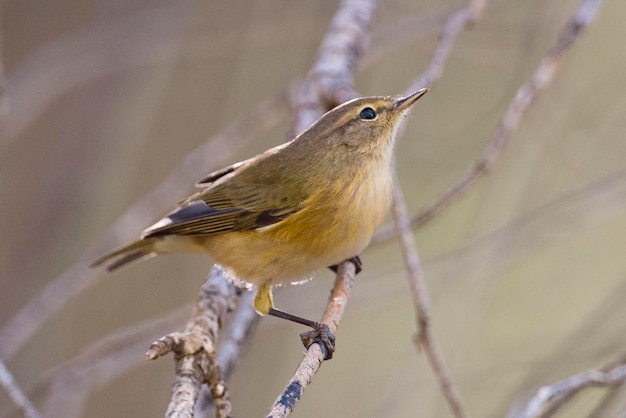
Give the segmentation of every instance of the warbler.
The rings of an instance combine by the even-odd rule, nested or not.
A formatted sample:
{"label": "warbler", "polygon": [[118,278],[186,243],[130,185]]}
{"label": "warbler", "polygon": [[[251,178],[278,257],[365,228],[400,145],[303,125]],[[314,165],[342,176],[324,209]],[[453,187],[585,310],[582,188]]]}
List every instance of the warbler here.
{"label": "warbler", "polygon": [[327,112],[296,138],[256,156],[211,173],[197,183],[203,190],[190,196],[162,219],[143,231],[139,239],[95,261],[92,266],[106,265],[110,272],[131,262],[161,253],[184,252],[206,252],[211,258],[236,276],[239,281],[257,286],[254,307],[259,314],[280,317],[312,327],[314,331],[301,334],[305,345],[321,340],[328,359],[334,351],[334,336],[326,325],[290,314],[275,308],[272,295],[272,286],[302,280],[324,267],[332,268],[346,259],[351,259],[360,271],[359,253],[368,245],[374,232],[383,220],[391,204],[393,151],[397,128],[406,111],[429,90],[423,89],[405,97],[363,97],[346,102]]}

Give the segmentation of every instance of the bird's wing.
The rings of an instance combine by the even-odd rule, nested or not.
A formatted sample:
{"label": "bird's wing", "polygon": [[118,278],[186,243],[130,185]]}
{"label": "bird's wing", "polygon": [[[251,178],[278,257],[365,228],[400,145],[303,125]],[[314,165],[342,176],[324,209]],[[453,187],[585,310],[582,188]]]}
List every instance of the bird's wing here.
{"label": "bird's wing", "polygon": [[246,231],[268,226],[283,220],[300,210],[303,201],[299,192],[294,196],[284,184],[271,184],[259,185],[234,181],[230,181],[196,194],[190,198],[160,221],[143,232],[143,237],[170,235],[209,235],[233,231]]}
{"label": "bird's wing", "polygon": [[280,169],[286,165],[280,151],[288,147],[290,143],[285,143],[267,151],[262,155],[232,165],[208,175],[197,183],[198,186],[206,186],[206,188],[185,200],[172,212],[144,232],[143,237],[175,234],[180,235],[208,235],[233,231],[245,231],[269,226],[278,223],[302,209],[308,196],[300,176],[289,176],[289,170]]}
{"label": "bird's wing", "polygon": [[[219,180],[223,180],[236,182],[250,173],[247,169],[251,166],[261,167],[255,172],[265,172],[267,175],[267,169],[262,167],[270,167],[274,166],[270,172],[274,174],[272,180],[280,182],[281,178],[281,170],[275,170],[276,163],[281,159],[280,152],[291,145],[289,141],[269,149],[262,154],[215,171],[208,174],[200,180],[196,182],[196,187],[209,187]],[[232,179],[232,177],[238,177],[238,179]],[[266,182],[265,184],[270,184]]]}

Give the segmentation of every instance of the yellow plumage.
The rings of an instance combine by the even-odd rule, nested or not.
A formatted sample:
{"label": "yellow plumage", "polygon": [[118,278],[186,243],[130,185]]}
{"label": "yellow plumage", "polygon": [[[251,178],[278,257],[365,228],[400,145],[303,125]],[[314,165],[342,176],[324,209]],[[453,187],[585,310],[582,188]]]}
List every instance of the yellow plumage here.
{"label": "yellow plumage", "polygon": [[372,97],[355,99],[331,110],[295,139],[257,156],[210,174],[197,184],[205,189],[188,198],[166,217],[144,231],[138,240],[97,260],[94,265],[106,264],[109,271],[153,254],[175,252],[205,252],[216,262],[231,270],[240,280],[259,286],[254,308],[262,314],[270,313],[273,307],[271,289],[273,284],[292,282],[306,277],[318,270],[357,255],[365,248],[387,212],[391,201],[391,168],[395,133],[400,120],[410,105],[425,93],[425,89],[407,97]]}

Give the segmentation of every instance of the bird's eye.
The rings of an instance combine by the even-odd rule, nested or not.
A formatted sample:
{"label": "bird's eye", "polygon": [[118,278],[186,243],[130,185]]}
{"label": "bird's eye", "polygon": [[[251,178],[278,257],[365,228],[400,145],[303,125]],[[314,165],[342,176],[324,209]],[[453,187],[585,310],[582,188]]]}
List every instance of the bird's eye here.
{"label": "bird's eye", "polygon": [[359,115],[360,118],[366,120],[372,120],[376,118],[376,113],[372,108],[368,107],[362,109]]}

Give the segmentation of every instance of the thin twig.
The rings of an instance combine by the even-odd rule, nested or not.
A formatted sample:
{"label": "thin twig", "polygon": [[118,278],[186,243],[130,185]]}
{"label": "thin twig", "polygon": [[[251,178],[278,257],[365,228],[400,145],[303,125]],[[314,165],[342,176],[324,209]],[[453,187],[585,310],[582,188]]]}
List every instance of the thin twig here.
{"label": "thin twig", "polygon": [[421,76],[416,79],[406,91],[409,93],[425,86],[433,87],[431,86],[440,79],[443,74],[443,69],[456,40],[461,32],[470,24],[479,18],[486,4],[487,0],[471,0],[467,6],[454,13],[448,20],[442,33],[428,66]]}
{"label": "thin twig", "polygon": [[[310,346],[293,376],[281,394],[277,398],[267,416],[269,418],[278,418],[288,416],[291,412],[296,403],[301,397],[305,389],[311,382],[314,375],[319,369],[324,360],[325,354],[319,344],[315,343]],[[338,267],[337,275],[334,287],[329,298],[329,302],[322,318],[322,322],[328,325],[332,333],[336,332],[338,326],[343,316],[344,311],[350,296],[355,274],[355,265],[351,262],[343,262]]]}
{"label": "thin twig", "polygon": [[[223,379],[227,382],[235,367],[242,355],[242,352],[251,340],[257,325],[261,317],[253,310],[253,302],[255,294],[252,292],[246,292],[242,296],[235,312],[230,319],[228,326],[225,330],[225,335],[222,336],[217,350],[217,362],[222,372]],[[207,418],[215,416],[215,409],[213,403],[213,398],[209,389],[203,385],[201,395],[196,403],[194,416],[198,418],[206,417]]]}
{"label": "thin twig", "polygon": [[559,408],[565,404],[564,399],[569,400],[581,391],[591,387],[615,387],[626,383],[626,355],[618,361],[611,363],[599,369],[590,370],[555,383],[551,385],[540,388],[522,411],[513,415],[517,418],[527,418],[548,417],[555,413]]}
{"label": "thin twig", "polygon": [[[403,249],[405,259],[411,278],[413,296],[417,311],[419,328],[418,341],[427,354],[444,393],[455,416],[465,416],[459,401],[458,394],[453,386],[443,359],[434,346],[429,329],[429,311],[427,303],[426,287],[416,251],[411,229],[419,227],[433,218],[471,186],[480,176],[486,172],[503,150],[512,131],[517,127],[524,112],[535,97],[538,91],[547,87],[553,78],[561,55],[573,44],[581,30],[595,15],[599,1],[595,0],[586,2],[573,19],[567,24],[554,48],[545,56],[530,81],[524,84],[519,90],[491,141],[481,157],[462,179],[432,205],[423,210],[409,224],[406,206],[400,190],[397,186],[394,192],[394,211]],[[432,81],[441,75],[441,63],[449,51],[449,46],[441,44],[447,38],[444,34],[429,68],[422,77],[416,80],[411,90],[423,86],[426,81]],[[465,23],[463,10],[452,17],[446,31],[453,40]],[[389,231],[383,231],[377,237],[378,241],[391,237]]]}
{"label": "thin twig", "polygon": [[[505,115],[499,128],[481,157],[462,179],[432,205],[422,211],[409,223],[406,205],[400,189],[397,185],[394,191],[394,213],[396,217],[397,232],[400,236],[406,265],[409,272],[411,287],[418,318],[418,342],[427,355],[444,394],[454,414],[459,417],[465,416],[457,391],[453,385],[443,358],[435,347],[430,331],[430,320],[427,290],[417,254],[411,228],[417,228],[433,218],[471,186],[480,176],[486,172],[503,150],[511,133],[517,126],[525,110],[535,97],[538,91],[547,87],[553,78],[560,57],[572,44],[581,30],[594,16],[599,0],[586,1],[583,6],[562,32],[556,45],[544,58],[531,79],[521,87]],[[450,19],[429,67],[422,76],[413,83],[410,90],[424,86],[425,82],[432,82],[441,75],[443,63],[450,50],[451,43],[469,20],[469,16],[474,16],[473,11],[481,11],[485,3],[474,3],[459,12]],[[382,232],[375,238],[379,241],[393,236],[388,230]]]}
{"label": "thin twig", "polygon": [[[461,402],[459,393],[451,378],[451,374],[442,355],[436,346],[431,329],[430,302],[427,286],[421,266],[412,231],[407,207],[397,177],[395,177],[393,198],[396,232],[399,237],[417,317],[418,331],[417,341],[418,347],[424,350],[438,382],[451,410],[455,417],[463,418],[467,416]],[[455,13],[449,18],[428,66],[421,76],[415,79],[406,91],[410,93],[419,88],[430,86],[442,76],[445,63],[459,34],[472,22],[478,19],[487,1],[479,0],[469,1],[467,6]],[[401,124],[400,131],[404,130],[405,124]]]}
{"label": "thin twig", "polygon": [[20,410],[24,417],[29,418],[41,418],[40,414],[18,385],[13,376],[6,366],[3,361],[0,360],[0,384],[3,388],[17,409]]}
{"label": "thin twig", "polygon": [[[450,16],[446,24],[427,67],[421,75],[415,79],[405,91],[408,95],[420,88],[427,87],[432,88],[433,84],[439,80],[443,74],[444,67],[456,40],[462,31],[479,18],[488,0],[471,0],[467,5]],[[381,226],[371,241],[373,244],[385,241],[395,237],[398,232],[397,228],[391,224]],[[400,129],[404,129],[405,124],[402,124]],[[424,223],[428,221],[433,218],[429,218]],[[418,228],[414,224],[413,228]]]}
{"label": "thin twig", "polygon": [[436,378],[447,401],[449,406],[455,417],[462,418],[468,416],[461,403],[460,396],[452,380],[450,372],[443,357],[436,346],[432,334],[429,294],[423,271],[421,267],[411,226],[407,207],[396,177],[395,181],[393,209],[403,255],[409,279],[409,283],[414,305],[416,309],[418,329],[417,342],[419,348],[423,349],[428,358]]}
{"label": "thin twig", "polygon": [[[576,390],[568,390],[551,398],[551,402],[549,402],[540,417],[543,418],[548,418],[553,416],[562,407],[578,394],[583,388]],[[626,365],[626,355],[623,355],[608,363],[598,370],[602,373],[606,373],[613,369],[617,368],[619,366]],[[610,386],[609,389],[616,389],[624,384],[624,379],[622,382]],[[591,385],[595,387],[599,385]],[[593,369],[592,372],[596,372]]]}
{"label": "thin twig", "polygon": [[[583,29],[589,25],[601,4],[602,0],[586,0],[573,18],[569,21],[561,32],[556,44],[543,58],[531,78],[520,87],[488,144],[481,155],[461,178],[431,204],[419,211],[412,219],[411,224],[414,229],[421,227],[436,217],[466,192],[489,170],[505,148],[528,107],[537,97],[539,92],[547,88],[551,83],[557,71],[563,54],[575,43]],[[390,226],[379,229],[372,242],[382,242],[394,237],[395,233]]]}
{"label": "thin twig", "polygon": [[216,345],[221,323],[234,308],[239,299],[240,289],[233,287],[221,266],[215,265],[210,274],[197,299],[196,304],[183,333],[173,333],[165,336],[154,342],[146,354],[148,359],[155,359],[170,352],[175,354],[176,371],[171,400],[166,415],[168,417],[193,417],[195,405],[203,383],[208,384],[218,418],[226,418],[230,416],[232,408],[228,391],[217,360]]}

